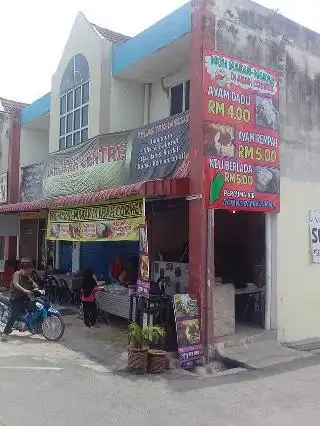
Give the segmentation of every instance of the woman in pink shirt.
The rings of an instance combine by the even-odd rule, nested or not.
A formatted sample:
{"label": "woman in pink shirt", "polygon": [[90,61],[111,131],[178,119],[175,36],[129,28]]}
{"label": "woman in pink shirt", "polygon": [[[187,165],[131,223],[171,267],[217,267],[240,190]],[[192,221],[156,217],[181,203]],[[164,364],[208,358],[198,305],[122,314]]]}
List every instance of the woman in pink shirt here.
{"label": "woman in pink shirt", "polygon": [[96,292],[99,287],[94,276],[94,271],[91,269],[87,269],[83,275],[83,280],[81,290],[82,288],[82,300],[83,308],[84,322],[85,326],[91,328],[92,326],[96,326],[97,322],[97,311],[96,296]]}

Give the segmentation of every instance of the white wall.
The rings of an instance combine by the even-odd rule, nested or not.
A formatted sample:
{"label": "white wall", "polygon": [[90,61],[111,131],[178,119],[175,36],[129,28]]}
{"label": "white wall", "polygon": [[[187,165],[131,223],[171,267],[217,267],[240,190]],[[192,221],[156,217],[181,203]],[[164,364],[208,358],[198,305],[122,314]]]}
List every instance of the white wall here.
{"label": "white wall", "polygon": [[143,126],[144,114],[144,85],[135,82],[116,79],[113,78],[111,87],[110,110],[110,132],[115,132],[133,129]]}
{"label": "white wall", "polygon": [[309,210],[320,210],[320,184],[295,182],[283,177],[281,181],[281,212],[278,216],[278,296],[277,300],[278,338],[283,342],[320,338],[320,265],[311,263],[311,257],[308,222]]}
{"label": "white wall", "polygon": [[190,79],[188,68],[184,68],[179,72],[166,77],[162,79],[162,85],[160,80],[157,82],[152,84],[151,88],[150,107],[150,122],[154,122],[170,116],[170,99],[169,92],[170,88]]}
{"label": "white wall", "polygon": [[[77,54],[83,54],[86,58],[88,62],[90,71],[90,93],[89,116],[89,138],[94,136],[100,133],[100,99],[102,95],[101,89],[102,85],[102,80],[105,76],[106,66],[102,64],[102,59],[107,60],[106,55],[111,55],[111,43],[101,38],[90,25],[82,13],[79,13],[72,29],[64,51],[56,72],[52,77],[51,98],[50,124],[49,145],[49,151],[53,152],[59,149],[59,100],[60,84],[65,70],[72,57]],[[104,91],[103,96],[108,95],[108,85],[104,80]],[[106,49],[104,45],[110,45]],[[107,130],[108,125],[103,130]]]}
{"label": "white wall", "polygon": [[21,130],[20,147],[20,167],[25,167],[32,164],[38,163],[44,160],[48,157],[49,151],[49,135],[48,131],[28,128],[22,126]]}
{"label": "white wall", "polygon": [[169,116],[170,114],[170,101],[168,92],[164,91],[161,85],[160,81],[156,83],[153,83],[151,87],[150,107],[150,123],[160,120]]}
{"label": "white wall", "polygon": [[[111,101],[111,93],[112,71],[112,44],[109,42],[104,40],[102,43],[101,72],[101,78],[100,97],[99,126],[100,134],[105,134],[110,132],[110,123]],[[90,122],[89,125],[90,128]]]}
{"label": "white wall", "polygon": [[3,113],[0,112],[0,173],[2,173],[8,171],[8,163],[9,143],[10,121],[10,117],[9,114]]}
{"label": "white wall", "polygon": [[[89,134],[89,138],[96,135],[133,129],[144,125],[145,106],[144,102],[145,92],[144,84],[131,81],[112,78],[112,44],[100,36],[90,25],[82,13],[79,13],[74,24],[56,72],[52,77],[50,123],[49,140],[49,152],[56,152],[59,147],[59,113],[60,105],[59,98],[60,86],[64,71],[72,57],[77,54],[83,54],[88,61],[90,73]],[[152,85],[150,96],[149,115],[149,121],[153,122],[169,116],[170,110],[169,88],[190,78],[187,68],[178,73],[165,77],[162,81],[166,89],[163,90],[160,80]]]}

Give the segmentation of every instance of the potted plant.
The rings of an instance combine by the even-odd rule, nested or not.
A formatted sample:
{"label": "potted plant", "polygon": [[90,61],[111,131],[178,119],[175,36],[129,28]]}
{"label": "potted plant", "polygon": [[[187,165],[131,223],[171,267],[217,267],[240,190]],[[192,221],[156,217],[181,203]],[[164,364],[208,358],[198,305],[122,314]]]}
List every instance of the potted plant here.
{"label": "potted plant", "polygon": [[150,325],[146,326],[141,326],[135,323],[129,324],[129,337],[128,360],[128,365],[129,369],[134,371],[143,373],[146,372],[148,364],[148,352],[149,346],[154,338],[160,338],[164,336],[165,332],[161,327],[157,326]]}

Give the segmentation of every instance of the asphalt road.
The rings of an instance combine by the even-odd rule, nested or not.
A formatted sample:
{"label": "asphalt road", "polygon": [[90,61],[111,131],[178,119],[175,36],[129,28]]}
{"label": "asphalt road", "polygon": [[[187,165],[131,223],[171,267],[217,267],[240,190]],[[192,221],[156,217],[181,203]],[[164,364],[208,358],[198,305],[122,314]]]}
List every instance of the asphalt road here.
{"label": "asphalt road", "polygon": [[0,419],[0,426],[55,426],[59,425],[74,426],[98,425],[117,426],[137,425],[148,426],[206,426],[246,426],[291,425],[318,426],[320,422],[320,400],[319,396],[320,358],[316,357],[264,372],[251,371],[220,378],[196,378],[185,375],[173,374],[160,377],[150,376],[139,377],[120,372],[115,372],[108,366],[95,362],[79,351],[73,351],[64,345],[50,344],[41,340],[28,338],[14,339],[7,343],[0,343],[0,396],[1,400]]}

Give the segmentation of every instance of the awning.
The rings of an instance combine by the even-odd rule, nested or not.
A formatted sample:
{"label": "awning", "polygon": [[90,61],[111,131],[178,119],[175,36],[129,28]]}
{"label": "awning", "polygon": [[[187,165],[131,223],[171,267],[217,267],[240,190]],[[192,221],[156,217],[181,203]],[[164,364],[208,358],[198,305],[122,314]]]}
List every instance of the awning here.
{"label": "awning", "polygon": [[110,199],[117,199],[129,196],[138,195],[145,197],[161,197],[165,196],[170,197],[186,197],[189,193],[189,178],[181,178],[179,179],[165,179],[142,182],[111,189],[106,189],[99,191],[85,194],[64,196],[52,199],[45,199],[29,202],[24,202],[2,205],[0,207],[0,213],[10,213],[14,212],[18,213],[23,212],[36,212],[45,209],[51,209],[60,207],[77,205],[98,204]]}

